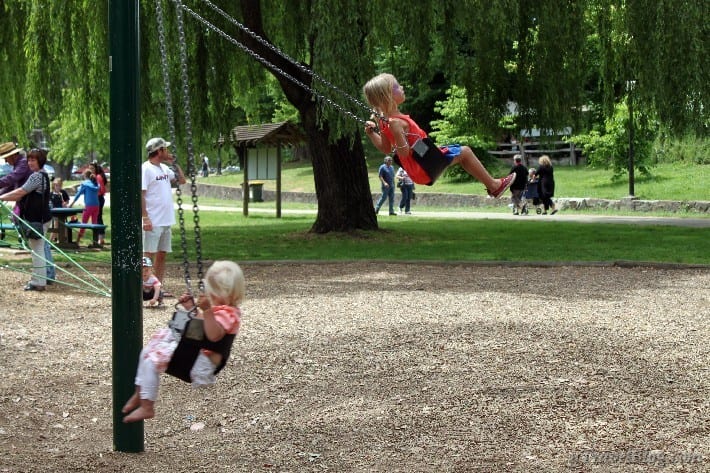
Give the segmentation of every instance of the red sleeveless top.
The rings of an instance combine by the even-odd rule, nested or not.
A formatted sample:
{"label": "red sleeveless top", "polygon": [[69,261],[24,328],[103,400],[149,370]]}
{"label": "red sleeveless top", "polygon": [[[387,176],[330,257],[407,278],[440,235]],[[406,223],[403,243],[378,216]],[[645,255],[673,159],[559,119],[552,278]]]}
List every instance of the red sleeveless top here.
{"label": "red sleeveless top", "polygon": [[[412,146],[418,139],[428,137],[427,133],[418,126],[408,115],[400,114],[395,114],[390,117],[404,120],[409,126],[409,131],[406,136],[406,140],[409,146],[409,151],[407,155],[403,155],[402,151],[394,149],[402,166],[410,177],[416,184],[425,185],[429,184],[432,180],[425,170],[412,158]],[[379,127],[384,136],[395,146],[396,141],[388,123],[380,119]]]}

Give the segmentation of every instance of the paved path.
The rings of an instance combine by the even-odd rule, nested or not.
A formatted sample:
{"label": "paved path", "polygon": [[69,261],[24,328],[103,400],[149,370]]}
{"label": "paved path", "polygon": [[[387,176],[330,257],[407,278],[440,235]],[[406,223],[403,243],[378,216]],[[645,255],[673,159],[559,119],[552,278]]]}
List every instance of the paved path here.
{"label": "paved path", "polygon": [[[530,214],[523,216],[516,216],[511,213],[503,212],[449,211],[443,212],[413,211],[412,215],[387,216],[386,212],[381,212],[378,217],[381,221],[385,219],[435,218],[472,219],[520,220],[529,221],[555,221],[568,222],[591,223],[654,225],[662,225],[701,228],[710,228],[710,218],[689,218],[669,217],[584,215],[559,212],[555,215],[542,215]],[[282,209],[282,215],[316,215],[316,210],[294,209]],[[241,207],[232,208],[217,206],[207,206],[201,205],[199,209],[206,210],[229,211],[241,211]],[[249,208],[249,213],[270,214],[275,215],[275,205],[274,208]]]}
{"label": "paved path", "polygon": [[[383,211],[379,216],[379,220],[399,218],[415,218],[419,217],[430,218],[477,219],[519,220],[534,221],[554,221],[588,223],[627,224],[650,225],[661,225],[700,228],[710,228],[710,218],[694,218],[638,216],[590,215],[586,215],[561,211],[554,215],[537,215],[533,213],[523,216],[515,216],[510,213],[507,208],[501,208],[501,212],[460,211],[453,211],[439,212],[414,210],[412,215],[387,216]],[[241,202],[232,207],[200,205],[201,210],[241,212]],[[282,209],[282,215],[316,215],[316,210],[298,209]],[[249,208],[250,213],[268,214],[275,215],[275,205],[271,208]],[[183,204],[183,208],[188,214],[192,212],[190,204]],[[105,205],[110,207],[110,196]]]}

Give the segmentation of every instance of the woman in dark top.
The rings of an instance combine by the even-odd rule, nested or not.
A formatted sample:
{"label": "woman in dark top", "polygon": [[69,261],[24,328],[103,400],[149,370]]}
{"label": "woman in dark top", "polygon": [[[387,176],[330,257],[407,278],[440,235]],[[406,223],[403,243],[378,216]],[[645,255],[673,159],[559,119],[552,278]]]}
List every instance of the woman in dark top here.
{"label": "woman in dark top", "polygon": [[542,155],[539,160],[539,165],[537,171],[537,175],[539,179],[538,186],[539,186],[538,190],[540,198],[544,207],[543,215],[547,214],[549,209],[552,209],[551,216],[558,212],[552,200],[555,186],[553,170],[550,158],[546,155]]}
{"label": "woman in dark top", "polygon": [[49,178],[43,168],[47,160],[47,155],[44,150],[34,149],[28,153],[27,160],[28,166],[32,173],[27,180],[21,187],[0,196],[0,200],[7,201],[19,201],[20,216],[25,222],[38,224],[37,233],[33,232],[28,234],[26,244],[31,248],[33,268],[30,282],[24,287],[25,291],[44,291],[47,283],[47,265],[52,263],[45,258],[45,241],[43,237],[49,225],[51,218],[49,205],[51,192]]}

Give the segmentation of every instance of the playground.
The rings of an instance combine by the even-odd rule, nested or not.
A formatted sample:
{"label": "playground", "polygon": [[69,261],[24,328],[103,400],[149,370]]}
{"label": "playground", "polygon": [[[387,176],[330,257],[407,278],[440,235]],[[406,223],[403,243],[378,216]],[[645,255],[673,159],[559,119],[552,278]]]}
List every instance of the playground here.
{"label": "playground", "polygon": [[[3,306],[0,312],[0,356],[3,372],[0,394],[0,472],[351,472],[703,471],[708,466],[710,425],[709,329],[710,273],[706,268],[583,266],[514,266],[363,262],[312,264],[242,264],[248,282],[243,324],[228,364],[214,387],[198,390],[164,375],[155,418],[145,422],[145,453],[115,453],[112,442],[111,299],[56,285],[43,293],[22,292],[23,274],[0,270]],[[172,308],[143,310],[144,339],[168,321]],[[171,266],[167,283],[172,290],[181,287],[179,266]],[[111,274],[108,267],[90,268],[97,275]]]}

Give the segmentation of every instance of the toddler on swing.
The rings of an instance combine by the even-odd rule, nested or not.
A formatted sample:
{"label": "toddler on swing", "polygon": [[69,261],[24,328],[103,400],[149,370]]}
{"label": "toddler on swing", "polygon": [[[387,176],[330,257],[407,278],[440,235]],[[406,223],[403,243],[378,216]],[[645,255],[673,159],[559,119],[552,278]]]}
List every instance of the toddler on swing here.
{"label": "toddler on swing", "polygon": [[[215,261],[205,274],[205,294],[200,295],[197,304],[199,318],[203,319],[205,338],[211,342],[218,342],[226,336],[238,334],[241,321],[241,312],[239,307],[245,296],[245,280],[241,269],[236,263],[229,261]],[[166,371],[179,342],[171,329],[166,327],[155,333],[141,352],[135,379],[135,392],[123,407],[122,412],[128,414],[122,419],[125,424],[155,417],[154,405],[157,398],[160,379],[160,374]],[[193,387],[215,384],[215,375],[227,360],[220,353],[202,348],[189,372]],[[188,312],[195,307],[191,294],[183,294],[178,300]]]}
{"label": "toddler on swing", "polygon": [[[377,125],[374,121],[366,122],[365,133],[378,150],[386,154],[395,152],[401,164],[414,182],[418,184],[431,185],[437,176],[431,176],[413,156],[412,148],[417,141],[428,136],[408,115],[401,114],[398,107],[405,101],[405,91],[392,74],[382,73],[369,80],[362,89],[367,101],[381,116]],[[468,146],[450,145],[439,148],[443,155],[441,159],[447,160],[447,165],[459,164],[471,175],[484,184],[490,197],[499,198],[510,186],[515,178],[515,172],[501,179],[493,178]]]}

